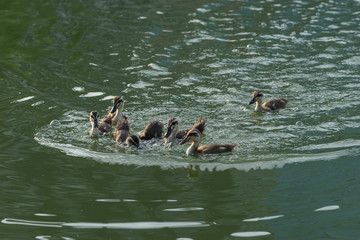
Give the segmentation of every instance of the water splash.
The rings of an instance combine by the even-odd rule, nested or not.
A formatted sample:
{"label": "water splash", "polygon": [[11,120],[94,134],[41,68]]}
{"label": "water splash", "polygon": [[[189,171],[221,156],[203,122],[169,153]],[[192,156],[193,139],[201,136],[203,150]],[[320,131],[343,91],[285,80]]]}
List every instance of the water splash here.
{"label": "water splash", "polygon": [[[127,165],[150,166],[159,166],[165,169],[174,168],[186,168],[191,164],[198,167],[199,171],[209,169],[224,170],[232,168],[243,170],[258,169],[270,169],[283,166],[287,164],[311,161],[333,160],[348,156],[356,156],[360,154],[359,141],[355,139],[339,140],[324,144],[318,144],[303,142],[299,147],[295,147],[299,142],[299,131],[303,131],[308,123],[304,119],[301,125],[296,124],[291,127],[287,126],[251,125],[242,128],[242,135],[240,139],[237,133],[228,131],[232,126],[224,128],[219,132],[211,131],[211,125],[206,128],[205,141],[212,142],[219,141],[233,141],[239,139],[239,143],[232,153],[227,154],[193,157],[187,157],[185,153],[186,148],[176,145],[164,145],[164,141],[160,140],[150,144],[143,143],[139,149],[119,146],[114,141],[111,135],[92,139],[88,134],[90,127],[88,119],[88,113],[76,111],[65,112],[62,118],[53,121],[49,124],[37,130],[34,138],[39,144],[60,150],[68,155],[90,159],[105,163]],[[283,115],[264,115],[264,119],[271,117],[281,119]],[[288,150],[284,151],[279,144],[288,144]],[[133,132],[142,130],[133,125]],[[219,136],[227,136],[227,139],[222,140]],[[142,113],[133,112],[133,117]],[[280,140],[286,138],[286,143]],[[228,122],[232,122],[230,115]],[[263,134],[256,134],[259,130]],[[259,145],[259,141],[264,143]],[[142,156],[146,154],[146,159]]]}

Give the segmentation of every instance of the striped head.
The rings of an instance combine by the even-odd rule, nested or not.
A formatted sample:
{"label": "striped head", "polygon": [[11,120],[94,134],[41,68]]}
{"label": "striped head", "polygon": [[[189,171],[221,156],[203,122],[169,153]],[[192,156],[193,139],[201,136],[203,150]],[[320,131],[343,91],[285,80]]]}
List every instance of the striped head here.
{"label": "striped head", "polygon": [[122,112],[124,107],[124,99],[120,96],[115,96],[113,100],[113,106],[110,112],[110,113],[114,113],[119,109],[120,112]]}
{"label": "striped head", "polygon": [[90,114],[90,118],[89,118],[91,123],[94,128],[97,128],[99,125],[98,118],[99,120],[99,113],[96,111],[92,111]]}
{"label": "striped head", "polygon": [[185,138],[178,144],[181,145],[182,145],[190,141],[195,142],[200,142],[201,134],[199,130],[195,129],[190,129]]}
{"label": "striped head", "polygon": [[260,91],[254,91],[252,95],[252,99],[249,103],[249,105],[250,105],[256,102],[260,99],[261,100],[263,96],[263,93]]}
{"label": "striped head", "polygon": [[176,135],[176,134],[178,131],[179,122],[178,122],[176,118],[173,117],[168,119],[168,126],[167,131],[164,137],[166,139],[164,140],[169,140],[169,141],[173,139]]}

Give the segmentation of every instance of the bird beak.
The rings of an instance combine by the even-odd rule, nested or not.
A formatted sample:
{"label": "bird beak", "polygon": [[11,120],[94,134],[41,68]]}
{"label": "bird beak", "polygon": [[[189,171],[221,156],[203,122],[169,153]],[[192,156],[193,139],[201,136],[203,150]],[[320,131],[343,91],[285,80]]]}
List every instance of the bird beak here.
{"label": "bird beak", "polygon": [[165,135],[164,138],[166,138],[170,137],[171,133],[172,133],[172,129],[171,126],[169,126]]}
{"label": "bird beak", "polygon": [[113,107],[114,108],[112,108],[110,113],[115,113],[118,108],[118,106],[119,106],[116,102]]}
{"label": "bird beak", "polygon": [[121,98],[114,104],[113,108],[112,108],[110,113],[115,113],[118,108],[119,108],[121,102],[122,103],[125,101]]}
{"label": "bird beak", "polygon": [[98,119],[96,119],[98,118],[94,119],[94,126],[95,128],[99,127]]}
{"label": "bird beak", "polygon": [[188,142],[189,142],[190,138],[188,137],[187,137],[183,139],[179,142],[179,145],[182,145]]}
{"label": "bird beak", "polygon": [[250,105],[256,102],[257,98],[255,97],[249,102],[249,106]]}

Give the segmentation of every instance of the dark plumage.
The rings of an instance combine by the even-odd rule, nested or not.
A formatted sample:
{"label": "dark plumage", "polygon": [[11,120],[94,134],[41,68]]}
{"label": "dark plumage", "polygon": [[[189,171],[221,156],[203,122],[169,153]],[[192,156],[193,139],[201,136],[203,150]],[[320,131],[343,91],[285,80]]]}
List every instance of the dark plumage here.
{"label": "dark plumage", "polygon": [[260,91],[254,91],[252,95],[253,98],[252,99],[249,103],[249,105],[255,103],[256,101],[255,111],[265,111],[269,112],[270,111],[274,111],[285,108],[287,103],[290,101],[288,98],[278,98],[269,100],[262,104],[263,93]]}
{"label": "dark plumage", "polygon": [[120,122],[118,122],[116,126],[116,130],[114,135],[115,141],[122,143],[125,143],[128,136],[129,138],[130,134],[130,126],[129,122],[127,118],[123,118]]}
{"label": "dark plumage", "polygon": [[199,130],[195,129],[191,129],[187,134],[185,138],[178,145],[182,145],[190,141],[192,142],[191,146],[187,149],[186,154],[188,155],[209,154],[216,154],[228,152],[233,150],[233,149],[237,144],[233,143],[227,144],[211,144],[207,145],[199,146],[201,138],[201,134]]}
{"label": "dark plumage", "polygon": [[99,113],[96,111],[92,111],[90,114],[90,120],[92,127],[90,131],[90,135],[93,136],[97,136],[102,135],[108,133],[110,133],[112,129],[112,123],[111,116],[107,115],[101,122],[100,124],[98,121],[99,117]]}
{"label": "dark plumage", "polygon": [[161,137],[163,133],[163,125],[161,122],[157,121],[154,121],[147,123],[143,132],[139,135],[140,139],[145,140],[149,140],[153,138],[161,138]]}
{"label": "dark plumage", "polygon": [[122,97],[120,96],[115,96],[113,100],[113,106],[110,110],[108,115],[110,115],[112,120],[112,123],[116,125],[119,122],[123,119],[122,110],[123,112],[124,105],[124,101]]}
{"label": "dark plumage", "polygon": [[203,119],[202,116],[201,116],[193,126],[192,129],[196,129],[200,131],[199,132],[202,134],[204,132],[205,128],[205,126],[207,119]]}
{"label": "dark plumage", "polygon": [[112,117],[109,115],[108,115],[104,117],[101,122],[99,126],[99,130],[104,133],[107,132],[105,133],[110,133],[112,129]]}
{"label": "dark plumage", "polygon": [[[179,126],[179,123],[177,119],[173,117],[168,119],[168,126],[167,131],[164,137],[164,138],[166,142],[170,142],[174,140],[175,138],[178,139],[182,139],[185,137],[189,130],[178,130]],[[200,131],[201,135],[205,129],[205,126],[207,119],[203,119],[201,116],[193,126],[192,129],[197,129]]]}
{"label": "dark plumage", "polygon": [[126,140],[126,144],[129,146],[134,146],[138,147],[140,144],[140,140],[138,136],[134,135],[131,135],[127,137]]}

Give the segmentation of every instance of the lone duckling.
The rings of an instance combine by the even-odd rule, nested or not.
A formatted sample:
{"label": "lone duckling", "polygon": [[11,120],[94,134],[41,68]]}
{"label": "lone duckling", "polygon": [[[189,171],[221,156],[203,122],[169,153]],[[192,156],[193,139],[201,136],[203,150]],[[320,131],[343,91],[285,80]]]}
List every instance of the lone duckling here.
{"label": "lone duckling", "polygon": [[264,112],[268,112],[275,111],[280,109],[284,109],[286,105],[290,100],[287,98],[280,98],[272,99],[267,101],[262,104],[263,93],[260,91],[254,91],[252,95],[253,99],[249,102],[249,106],[250,105],[256,102],[255,111]]}
{"label": "lone duckling", "polygon": [[112,119],[112,123],[115,125],[124,118],[122,112],[124,108],[124,99],[120,96],[115,96],[113,100],[113,106],[110,111],[109,114],[111,114]]}
{"label": "lone duckling", "polygon": [[127,117],[123,115],[123,119],[119,122],[118,122],[116,126],[116,130],[114,134],[115,141],[121,143],[125,143],[129,146],[134,146],[138,147],[140,143],[140,142],[139,138],[135,135],[130,134],[130,124]]}
{"label": "lone duckling", "polygon": [[[184,138],[185,138],[186,134],[188,133],[189,129],[185,130],[179,130],[179,124],[178,120],[174,117],[172,117],[168,119],[168,126],[167,131],[164,137],[165,141],[165,143],[168,143],[174,141],[175,139],[180,140]],[[201,116],[193,126],[192,129],[198,129],[200,132],[202,134],[205,128],[205,126],[207,119],[203,119]]]}
{"label": "lone duckling", "polygon": [[228,152],[232,151],[233,149],[237,144],[233,143],[227,144],[214,144],[204,145],[199,147],[200,142],[201,138],[201,134],[199,130],[195,129],[191,129],[187,134],[185,138],[178,145],[182,145],[190,141],[192,142],[191,146],[186,150],[186,154],[189,155],[210,154],[216,154]]}
{"label": "lone duckling", "polygon": [[147,123],[147,125],[145,127],[143,132],[141,134],[140,132],[139,138],[142,140],[149,140],[155,138],[161,138],[161,137],[163,133],[163,123],[162,123],[158,121],[154,121]]}
{"label": "lone duckling", "polygon": [[112,128],[112,119],[110,115],[108,115],[102,120],[100,124],[99,123],[99,113],[96,111],[92,111],[90,114],[90,120],[92,127],[90,131],[90,135],[93,136],[99,136],[108,133],[110,133]]}

